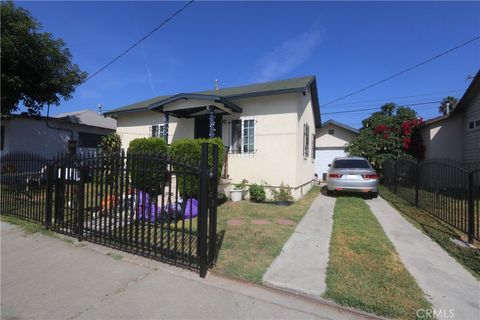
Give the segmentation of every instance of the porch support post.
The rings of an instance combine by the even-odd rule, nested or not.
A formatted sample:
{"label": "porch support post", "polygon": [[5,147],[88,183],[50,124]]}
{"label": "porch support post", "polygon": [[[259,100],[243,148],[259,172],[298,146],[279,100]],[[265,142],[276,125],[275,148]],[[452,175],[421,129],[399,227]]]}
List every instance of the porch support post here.
{"label": "porch support post", "polygon": [[215,119],[214,106],[210,106],[208,107],[209,113],[209,138],[214,138],[215,136]]}
{"label": "porch support post", "polygon": [[169,112],[164,112],[164,122],[163,135],[166,142],[168,145],[168,141],[169,125]]}

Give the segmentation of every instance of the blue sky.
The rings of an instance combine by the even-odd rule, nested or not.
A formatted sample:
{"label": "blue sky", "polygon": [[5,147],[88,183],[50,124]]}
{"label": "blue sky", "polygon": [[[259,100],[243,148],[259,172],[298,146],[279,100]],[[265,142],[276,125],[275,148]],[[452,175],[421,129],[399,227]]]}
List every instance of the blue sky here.
{"label": "blue sky", "polygon": [[[164,27],[107,69],[77,88],[72,99],[52,109],[52,114],[90,108],[96,110],[97,104],[102,104],[104,111],[159,95],[210,89],[214,88],[214,80],[218,78],[221,87],[226,87],[314,74],[317,78],[320,103],[326,103],[399,71],[468,40],[480,34],[480,2],[207,2],[196,2]],[[45,30],[64,40],[71,51],[75,62],[85,71],[92,73],[148,32],[186,2],[17,2],[41,22]],[[466,76],[476,73],[480,66],[480,40],[448,55],[388,82],[337,103],[321,108],[323,120],[334,119],[355,127],[361,127],[361,120],[369,115],[371,111],[328,115],[323,113],[375,107],[390,101],[402,104],[437,101],[448,95],[460,97],[470,82]],[[415,106],[421,116],[428,118],[438,115],[438,104]]]}

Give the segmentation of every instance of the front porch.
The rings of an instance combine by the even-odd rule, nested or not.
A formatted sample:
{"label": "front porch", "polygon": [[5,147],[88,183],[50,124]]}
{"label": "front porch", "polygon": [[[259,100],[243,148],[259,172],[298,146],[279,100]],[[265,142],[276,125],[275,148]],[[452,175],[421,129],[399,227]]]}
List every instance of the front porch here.
{"label": "front porch", "polygon": [[180,119],[193,119],[194,123],[193,138],[209,138],[222,137],[222,119],[224,115],[241,115],[242,109],[232,102],[220,96],[213,95],[193,94],[186,94],[182,93],[157,102],[152,103],[149,107],[150,110],[164,113],[163,131],[162,136],[166,139],[168,139],[170,120],[170,115]]}

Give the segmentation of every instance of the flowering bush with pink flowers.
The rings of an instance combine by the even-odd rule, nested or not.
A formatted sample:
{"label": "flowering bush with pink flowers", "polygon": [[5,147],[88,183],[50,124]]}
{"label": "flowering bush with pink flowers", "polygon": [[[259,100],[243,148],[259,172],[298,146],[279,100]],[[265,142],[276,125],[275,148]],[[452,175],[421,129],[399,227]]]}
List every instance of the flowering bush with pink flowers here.
{"label": "flowering bush with pink flowers", "polygon": [[416,112],[410,108],[397,106],[396,104],[390,103],[382,106],[380,111],[374,113],[369,117],[362,121],[363,127],[361,128],[359,136],[348,145],[347,151],[350,155],[366,157],[372,164],[376,168],[380,169],[383,162],[388,159],[397,159],[402,156],[410,155],[418,159],[423,159],[425,150],[418,128],[423,124],[423,120],[417,116]]}

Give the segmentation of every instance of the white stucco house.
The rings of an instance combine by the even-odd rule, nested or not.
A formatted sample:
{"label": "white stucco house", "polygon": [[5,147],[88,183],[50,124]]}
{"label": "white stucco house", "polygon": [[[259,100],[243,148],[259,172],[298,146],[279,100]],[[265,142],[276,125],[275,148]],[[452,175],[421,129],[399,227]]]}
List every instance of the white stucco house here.
{"label": "white stucco house", "polygon": [[191,93],[181,93],[153,98],[111,110],[105,114],[115,118],[117,122],[117,133],[121,136],[123,149],[127,149],[133,139],[143,137],[164,137],[168,143],[181,138],[196,138],[221,137],[228,148],[228,179],[233,185],[245,179],[250,183],[261,183],[271,187],[278,187],[281,183],[288,184],[295,199],[301,198],[310,188],[313,183],[315,162],[315,130],[321,126],[316,80],[314,76],[299,78]]}
{"label": "white stucco house", "polygon": [[326,180],[326,175],[329,165],[335,157],[347,157],[346,148],[349,143],[358,136],[359,130],[333,120],[328,120],[322,124],[322,127],[316,129],[315,158],[315,172],[318,176],[320,180]]}
{"label": "white stucco house", "polygon": [[425,159],[438,158],[444,158],[456,160],[462,162],[466,165],[476,165],[480,164],[480,72],[478,72],[457,105],[450,114],[427,120],[420,131],[425,147]]}
{"label": "white stucco house", "polygon": [[74,112],[60,114],[52,117],[20,115],[14,115],[2,116],[0,122],[1,133],[0,134],[1,142],[0,155],[15,152],[26,152],[44,157],[50,159],[57,155],[68,151],[69,145],[78,152],[87,151],[97,147],[102,137],[116,131],[116,120],[106,117],[90,110],[83,110]]}

